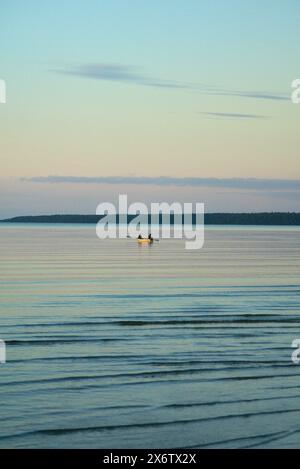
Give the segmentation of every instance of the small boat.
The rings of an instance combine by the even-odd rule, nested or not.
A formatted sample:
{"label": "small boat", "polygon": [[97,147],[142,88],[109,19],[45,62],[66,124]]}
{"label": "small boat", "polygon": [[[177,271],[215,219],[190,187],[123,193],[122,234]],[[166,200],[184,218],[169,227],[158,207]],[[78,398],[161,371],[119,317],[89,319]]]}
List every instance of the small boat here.
{"label": "small boat", "polygon": [[153,239],[145,238],[139,238],[141,239],[137,239],[138,243],[139,244],[144,245],[148,245],[153,243]]}

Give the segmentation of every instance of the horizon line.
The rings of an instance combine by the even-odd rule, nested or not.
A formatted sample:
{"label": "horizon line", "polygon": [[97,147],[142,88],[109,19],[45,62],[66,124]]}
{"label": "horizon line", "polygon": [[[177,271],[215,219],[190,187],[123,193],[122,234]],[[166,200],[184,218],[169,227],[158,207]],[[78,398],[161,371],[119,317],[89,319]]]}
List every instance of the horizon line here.
{"label": "horizon line", "polygon": [[63,183],[68,184],[104,184],[115,185],[119,184],[132,185],[146,185],[169,186],[190,186],[195,187],[200,186],[219,187],[235,189],[258,189],[262,190],[279,189],[283,189],[300,190],[300,179],[261,178],[250,177],[250,178],[235,177],[231,178],[202,177],[180,177],[158,176],[69,176],[49,175],[45,176],[23,177],[18,179],[24,182],[59,184]]}

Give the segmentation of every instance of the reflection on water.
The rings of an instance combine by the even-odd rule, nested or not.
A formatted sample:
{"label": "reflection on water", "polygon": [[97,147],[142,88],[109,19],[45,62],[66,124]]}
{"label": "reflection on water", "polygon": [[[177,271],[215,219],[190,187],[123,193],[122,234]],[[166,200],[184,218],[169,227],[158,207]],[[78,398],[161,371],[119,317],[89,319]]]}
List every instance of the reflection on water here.
{"label": "reflection on water", "polygon": [[134,240],[99,240],[92,225],[1,225],[0,230],[0,337],[7,343],[7,363],[0,366],[0,447],[168,447],[300,447],[300,367],[291,362],[291,342],[300,335],[299,305],[300,243],[300,228],[210,227],[206,229],[204,249],[197,251],[184,250],[184,240],[164,240],[149,246],[139,247]]}

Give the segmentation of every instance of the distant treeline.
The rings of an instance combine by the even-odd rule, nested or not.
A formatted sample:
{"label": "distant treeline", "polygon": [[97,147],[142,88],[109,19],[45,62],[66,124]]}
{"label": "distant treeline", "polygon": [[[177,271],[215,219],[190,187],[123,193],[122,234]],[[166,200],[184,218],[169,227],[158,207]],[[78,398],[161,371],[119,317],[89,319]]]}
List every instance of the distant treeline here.
{"label": "distant treeline", "polygon": [[[205,224],[222,225],[300,225],[300,213],[290,212],[267,212],[263,213],[209,213],[205,214]],[[70,223],[74,224],[78,223],[82,224],[95,224],[103,217],[100,215],[43,215],[39,216],[21,216],[3,220],[1,222],[22,223]],[[134,219],[136,215],[128,215],[127,221]],[[174,216],[171,214],[170,220],[172,225],[174,223]],[[193,223],[195,223],[196,219],[195,215],[193,215]],[[117,214],[117,224],[119,220],[119,216]],[[151,221],[149,214],[148,221]],[[161,215],[160,217],[160,224],[161,222]]]}

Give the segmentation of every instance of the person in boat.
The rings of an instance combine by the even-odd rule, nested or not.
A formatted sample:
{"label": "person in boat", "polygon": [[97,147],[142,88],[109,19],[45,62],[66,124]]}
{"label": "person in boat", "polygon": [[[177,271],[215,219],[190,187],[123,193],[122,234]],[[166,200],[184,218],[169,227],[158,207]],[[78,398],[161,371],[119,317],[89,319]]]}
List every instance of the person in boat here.
{"label": "person in boat", "polygon": [[[153,238],[151,234],[151,232],[148,237],[148,240],[151,240],[149,241],[153,242]],[[147,239],[147,238],[143,238],[140,233],[137,239]]]}

